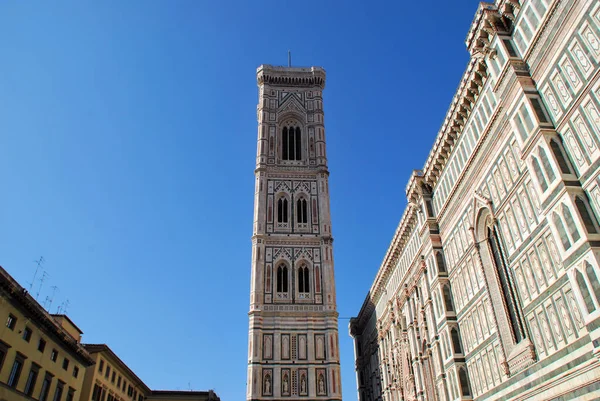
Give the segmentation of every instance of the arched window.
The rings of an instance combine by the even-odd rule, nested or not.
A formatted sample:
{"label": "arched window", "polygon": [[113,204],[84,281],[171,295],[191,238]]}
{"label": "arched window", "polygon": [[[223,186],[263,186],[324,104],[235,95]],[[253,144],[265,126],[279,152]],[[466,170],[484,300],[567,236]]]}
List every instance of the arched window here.
{"label": "arched window", "polygon": [[579,270],[575,270],[575,278],[585,305],[588,314],[593,312],[596,308],[591,297],[591,294],[583,276]]}
{"label": "arched window", "polygon": [[575,242],[580,239],[580,235],[578,231],[569,208],[563,203],[561,206],[563,215],[568,228],[572,238],[573,242]]}
{"label": "arched window", "polygon": [[446,272],[446,270],[444,258],[441,252],[437,252],[436,255],[436,260],[438,268],[438,272],[443,273],[441,272]]}
{"label": "arched window", "polygon": [[301,160],[302,156],[301,147],[301,132],[300,127],[290,126],[282,128],[282,160]]}
{"label": "arched window", "polygon": [[538,151],[539,155],[541,159],[544,169],[548,178],[549,182],[553,182],[554,181],[556,177],[548,158],[544,148],[540,147],[539,146]]}
{"label": "arched window", "polygon": [[600,302],[600,284],[598,280],[597,276],[592,266],[589,262],[585,261],[585,268],[586,274],[590,283],[597,302]]}
{"label": "arched window", "polygon": [[465,369],[461,368],[460,370],[459,368],[459,377],[460,385],[462,396],[470,396],[471,394],[470,386]]}
{"label": "arched window", "polygon": [[308,223],[307,203],[306,199],[302,198],[300,198],[297,202],[296,207],[297,205],[297,222],[305,224]]}
{"label": "arched window", "polygon": [[580,216],[584,223],[586,229],[588,233],[597,233],[595,222],[591,215],[587,206],[587,202],[584,201],[581,197],[577,196],[575,200],[576,207]]}
{"label": "arched window", "polygon": [[278,201],[277,206],[277,214],[278,222],[281,223],[287,223],[288,221],[288,199],[282,196]]}
{"label": "arched window", "polygon": [[561,171],[564,174],[570,174],[571,172],[569,165],[560,146],[555,140],[551,140],[550,142],[550,146],[553,153],[557,161]]}
{"label": "arched window", "polygon": [[542,189],[542,191],[546,191],[548,187],[546,180],[541,170],[541,166],[539,164],[538,160],[534,157],[532,157],[532,161],[533,169],[539,184]]}
{"label": "arched window", "polygon": [[488,243],[491,255],[497,271],[503,297],[506,303],[509,321],[517,344],[522,340],[522,332],[519,320],[516,302],[514,296],[509,280],[505,262],[501,251],[499,238],[496,231],[496,228],[492,226],[488,226],[487,229]]}
{"label": "arched window", "polygon": [[457,328],[452,328],[451,333],[451,337],[453,345],[454,353],[463,353],[462,347],[459,335]]}
{"label": "arched window", "polygon": [[453,312],[454,308],[452,300],[452,296],[450,292],[450,289],[448,285],[447,285],[443,287],[443,293],[445,305],[447,312]]}
{"label": "arched window", "polygon": [[559,216],[556,212],[554,212],[552,218],[553,216],[553,221],[556,228],[558,230],[562,245],[565,250],[567,250],[571,247],[571,243],[566,233],[566,231],[563,223]]}
{"label": "arched window", "polygon": [[299,293],[309,293],[310,291],[309,270],[307,266],[305,265],[301,265],[298,270],[298,289]]}
{"label": "arched window", "polygon": [[288,292],[288,270],[287,266],[283,265],[280,265],[277,270],[277,292],[286,293]]}

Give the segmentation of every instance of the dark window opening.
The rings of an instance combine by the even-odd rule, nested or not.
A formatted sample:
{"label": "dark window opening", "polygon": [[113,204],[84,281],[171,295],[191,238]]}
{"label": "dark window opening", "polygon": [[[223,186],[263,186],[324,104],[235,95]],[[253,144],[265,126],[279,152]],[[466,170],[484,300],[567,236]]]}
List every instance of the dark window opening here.
{"label": "dark window opening", "polygon": [[547,118],[540,101],[538,98],[530,98],[534,111],[537,117],[540,122],[548,122]]}
{"label": "dark window opening", "polygon": [[282,160],[301,160],[302,156],[301,147],[302,149],[301,132],[300,127],[284,127],[282,130]]}
{"label": "dark window opening", "polygon": [[9,387],[17,388],[16,387],[19,381],[20,376],[23,366],[24,362],[24,358],[21,356],[17,354],[11,370],[9,376],[7,383]]}
{"label": "dark window opening", "polygon": [[453,347],[455,353],[463,353],[462,346],[459,335],[458,330],[454,327],[451,331],[451,336]]}
{"label": "dark window opening", "polygon": [[470,385],[467,376],[466,371],[463,369],[459,369],[459,377],[461,392],[463,396],[470,396],[471,394]]}
{"label": "dark window opening", "polygon": [[441,272],[446,272],[446,270],[444,258],[442,253],[441,252],[437,252],[436,255],[436,260],[438,268],[438,272],[443,273]]}
{"label": "dark window opening", "polygon": [[282,265],[278,267],[277,272],[277,292],[281,292],[284,293],[288,292],[288,270],[287,266]]}
{"label": "dark window opening", "polygon": [[288,200],[284,197],[283,197],[278,200],[278,222],[281,223],[287,223],[288,221]]}
{"label": "dark window opening", "polygon": [[510,41],[511,40],[505,39],[504,38],[503,42],[505,46],[510,57],[518,57],[517,53],[514,47]]}
{"label": "dark window opening", "polygon": [[556,159],[560,169],[563,174],[570,174],[571,170],[563,152],[560,145],[554,140],[550,140],[550,146],[553,154]]}
{"label": "dark window opening", "polygon": [[[52,380],[52,375],[48,373],[46,373],[44,380],[42,383],[42,386],[39,399],[41,401],[46,401],[48,398]],[[99,401],[99,397],[95,399],[92,395],[92,400],[95,401]]]}
{"label": "dark window opening", "polygon": [[443,287],[443,291],[444,301],[447,312],[453,312],[454,308],[452,300],[452,296],[450,292],[450,289],[448,285],[447,285]]}
{"label": "dark window opening", "polygon": [[310,292],[309,287],[310,289],[309,282],[309,270],[307,266],[303,265],[298,270],[298,274],[299,292],[302,293],[308,293]]}
{"label": "dark window opening", "polygon": [[38,343],[38,351],[42,352],[43,353],[45,349],[46,343],[47,342],[43,339],[41,337]]}
{"label": "dark window opening", "polygon": [[595,296],[597,301],[600,302],[600,284],[598,280],[597,276],[591,264],[586,261],[585,263],[586,267],[586,274],[590,283],[592,287],[592,290]]}
{"label": "dark window opening", "polygon": [[498,235],[495,228],[488,227],[487,231],[488,237],[488,242],[493,260],[497,271],[503,297],[508,310],[509,321],[517,344],[522,340],[522,331],[520,325],[515,299],[509,280],[506,265],[502,254]]}
{"label": "dark window opening", "polygon": [[297,202],[297,217],[298,223],[304,223],[304,224],[308,222],[307,205],[307,201],[304,199],[299,199]]}
{"label": "dark window opening", "polygon": [[26,326],[23,332],[22,338],[27,342],[29,342],[31,339],[32,334],[32,330],[28,327]]}
{"label": "dark window opening", "polygon": [[575,200],[576,207],[580,216],[584,223],[587,232],[591,234],[593,233],[597,233],[595,222],[590,213],[585,201],[578,196]]}
{"label": "dark window opening", "polygon": [[14,330],[16,323],[18,319],[14,315],[10,314],[9,315],[6,324],[6,325],[10,330]]}
{"label": "dark window opening", "polygon": [[27,379],[24,391],[26,395],[32,397],[33,393],[38,376],[39,372],[39,367],[36,365],[32,365],[32,366]]}

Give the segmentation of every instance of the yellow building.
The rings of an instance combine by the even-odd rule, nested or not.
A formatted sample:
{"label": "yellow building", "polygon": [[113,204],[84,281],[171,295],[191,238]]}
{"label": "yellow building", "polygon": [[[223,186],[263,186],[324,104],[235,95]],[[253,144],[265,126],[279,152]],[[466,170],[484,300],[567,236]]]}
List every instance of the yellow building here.
{"label": "yellow building", "polygon": [[81,401],[220,401],[219,397],[212,391],[172,391],[168,390],[152,391],[117,355],[105,344],[84,344],[85,349],[89,352],[96,364],[87,368],[85,373],[84,386],[81,396]]}
{"label": "yellow building", "polygon": [[0,320],[4,323],[0,327],[0,401],[38,400],[42,401],[53,400],[77,401],[80,397],[86,368],[93,364],[93,360],[80,343],[82,331],[65,315],[51,315],[22,287],[0,266]]}
{"label": "yellow building", "polygon": [[84,346],[91,356],[95,363],[95,366],[90,366],[86,369],[81,401],[118,401],[125,400],[142,401],[146,400],[151,391],[139,377],[105,344],[85,344]]}

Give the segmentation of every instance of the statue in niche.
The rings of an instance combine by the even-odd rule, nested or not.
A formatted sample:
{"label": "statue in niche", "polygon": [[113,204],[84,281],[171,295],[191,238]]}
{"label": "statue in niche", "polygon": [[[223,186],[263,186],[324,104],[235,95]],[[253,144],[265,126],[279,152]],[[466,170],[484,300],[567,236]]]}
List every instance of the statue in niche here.
{"label": "statue in niche", "polygon": [[325,394],[324,379],[323,375],[321,374],[319,374],[318,384],[318,388],[319,394]]}
{"label": "statue in niche", "polygon": [[304,375],[301,376],[300,389],[300,393],[302,394],[306,394],[306,376]]}
{"label": "statue in niche", "polygon": [[283,394],[287,394],[289,393],[289,389],[288,376],[287,374],[284,374],[282,384],[282,392]]}
{"label": "statue in niche", "polygon": [[266,395],[270,395],[271,393],[271,378],[269,374],[268,373],[265,377],[264,386],[264,394]]}

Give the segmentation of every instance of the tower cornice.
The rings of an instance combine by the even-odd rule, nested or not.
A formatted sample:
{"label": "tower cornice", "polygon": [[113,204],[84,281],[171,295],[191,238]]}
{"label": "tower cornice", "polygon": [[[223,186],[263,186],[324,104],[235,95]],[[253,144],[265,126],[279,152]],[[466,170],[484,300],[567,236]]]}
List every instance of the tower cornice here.
{"label": "tower cornice", "polygon": [[325,70],[321,67],[294,67],[274,66],[265,64],[258,67],[257,72],[257,83],[260,87],[265,84],[284,87],[296,86],[304,88],[311,87],[316,87],[322,90],[325,88],[325,81],[326,75]]}

